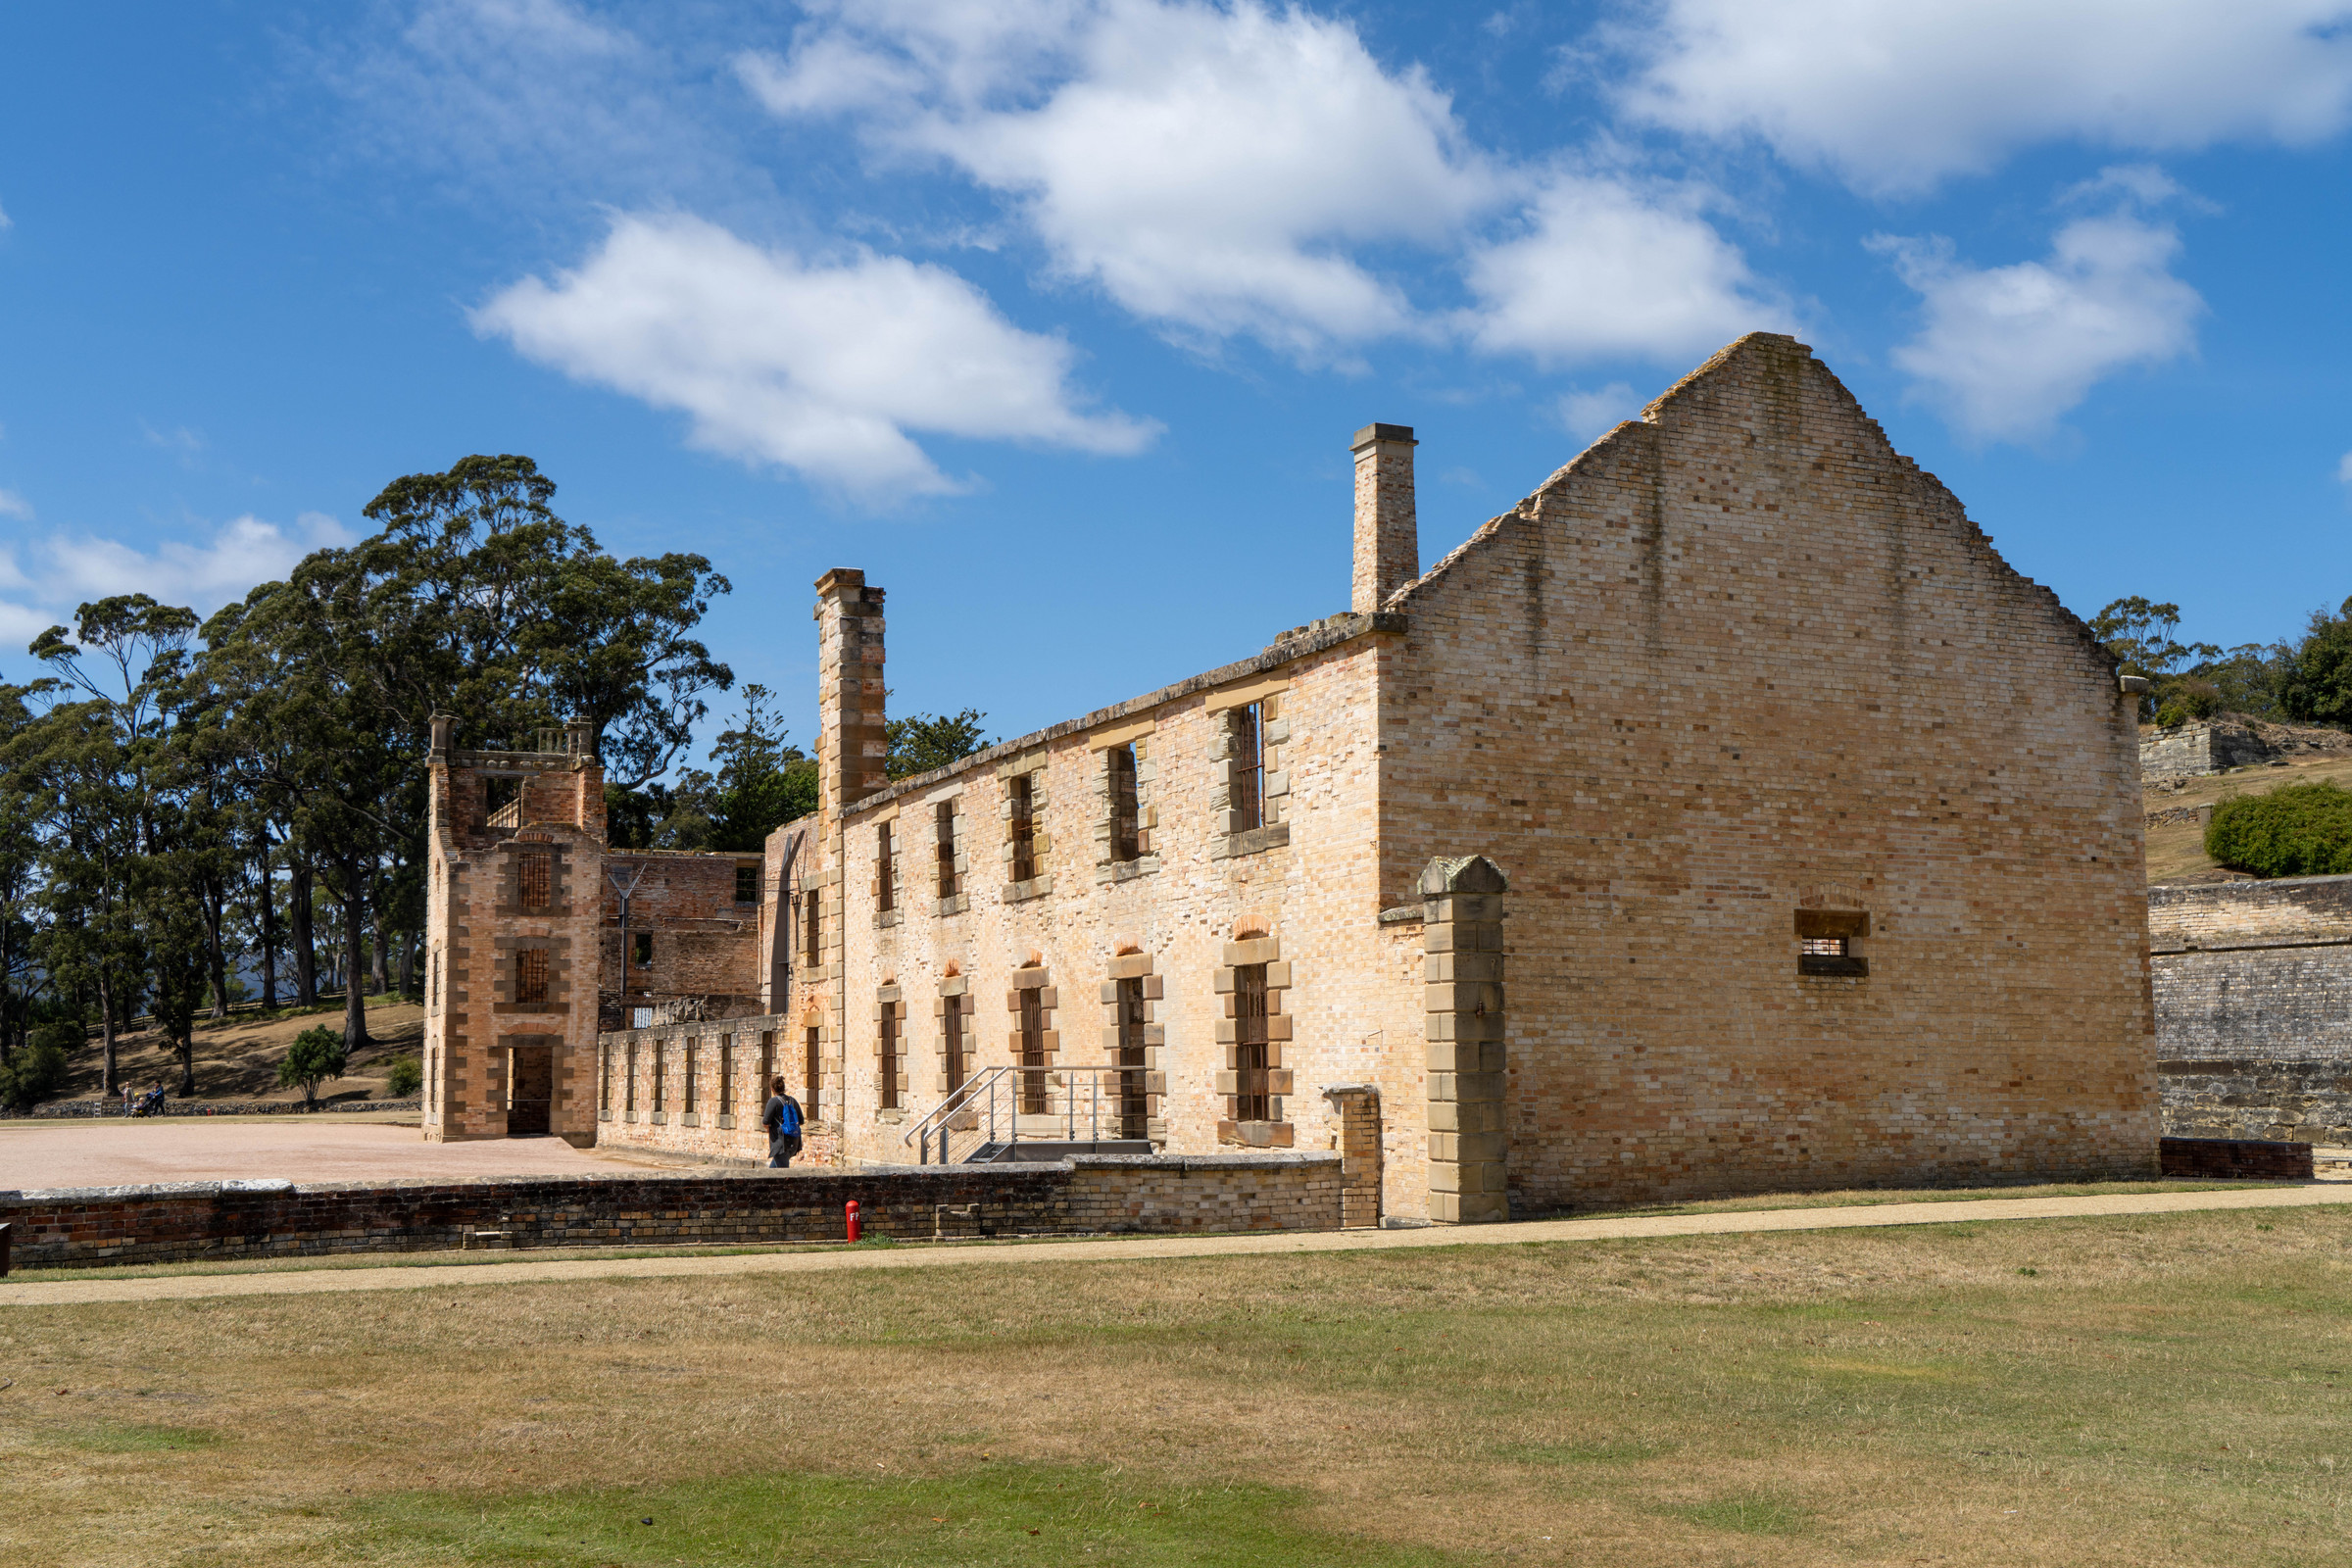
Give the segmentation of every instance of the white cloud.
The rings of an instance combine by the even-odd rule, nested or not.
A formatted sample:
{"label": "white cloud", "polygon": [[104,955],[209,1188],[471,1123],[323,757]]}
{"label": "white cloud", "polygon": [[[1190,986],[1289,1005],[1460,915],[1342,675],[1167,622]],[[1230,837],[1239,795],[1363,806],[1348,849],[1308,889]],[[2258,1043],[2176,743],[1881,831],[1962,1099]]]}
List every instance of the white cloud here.
{"label": "white cloud", "polygon": [[305,512],[289,526],[246,514],[230,520],[200,541],[166,540],[147,550],[91,534],[59,531],[12,550],[0,549],[0,657],[19,649],[49,625],[70,622],[76,605],[116,595],[145,592],[160,601],[208,612],[239,597],[259,583],[284,577],[303,557],[315,549],[350,544],[355,537],[331,515]]}
{"label": "white cloud", "polygon": [[1894,363],[1916,379],[1919,391],[1964,435],[1976,441],[2029,441],[2048,433],[2097,380],[2129,367],[2160,364],[2192,352],[2204,302],[2192,287],[2170,271],[2181,245],[2174,227],[2122,210],[2076,219],[2058,230],[2048,259],[1981,270],[1958,261],[1948,240],[1879,235],[1866,243],[1890,259],[1903,281],[1923,297],[1925,320],[1921,333],[1894,353]]}
{"label": "white cloud", "polygon": [[1590,442],[1624,420],[1637,416],[1643,406],[1642,399],[1628,383],[1617,380],[1595,390],[1573,390],[1560,397],[1558,409],[1561,423],[1572,435]]}
{"label": "white cloud", "polygon": [[1884,192],[1922,188],[1948,174],[1989,170],[2011,151],[2037,141],[2070,137],[2121,149],[2192,149],[2230,139],[2309,144],[2340,131],[2352,117],[2352,0],[1660,0],[1638,20],[1603,28],[1597,40],[1621,85],[1615,98],[1631,119],[1714,137],[1756,136],[1795,163],[1826,167],[1861,189]]}
{"label": "white cloud", "polygon": [[21,495],[8,489],[0,489],[0,515],[24,521],[31,521],[34,517],[33,507]]}
{"label": "white cloud", "polygon": [[2340,483],[2352,486],[2352,452],[2347,452],[2339,462],[2336,475]]}
{"label": "white cloud", "polygon": [[1462,224],[1509,195],[1509,185],[1462,136],[1447,100],[1419,71],[1385,71],[1348,24],[1239,0],[1228,8],[1183,0],[1131,0],[964,8],[853,0],[826,8],[828,21],[802,33],[789,58],[746,57],[743,77],[776,114],[851,111],[873,147],[944,161],[1018,207],[1063,275],[1093,281],[1123,308],[1183,337],[1252,336],[1308,361],[1420,326],[1405,296],[1349,252],[1386,243],[1448,249]]}
{"label": "white cloud", "polygon": [[948,270],[867,252],[831,264],[754,246],[722,228],[690,217],[622,216],[583,264],[549,282],[530,276],[500,292],[472,314],[476,330],[505,337],[533,361],[689,416],[694,445],[748,462],[775,464],[871,502],[956,489],[907,432],[1036,443],[1097,453],[1129,454],[1148,446],[1159,427],[1116,413],[1081,413],[1068,383],[1075,352],[1059,338],[1023,331],[1004,318],[981,290]]}
{"label": "white cloud", "polygon": [[1472,343],[1489,352],[1522,352],[1546,365],[1616,356],[1688,357],[1707,352],[1746,331],[1785,327],[1789,311],[1756,282],[1740,252],[1697,214],[1704,192],[1640,186],[1616,177],[1562,174],[1549,179],[1530,205],[1521,233],[1472,253],[1466,278],[1481,307],[1462,319]]}
{"label": "white cloud", "polygon": [[13,220],[4,209],[0,209],[0,232],[13,227]]}

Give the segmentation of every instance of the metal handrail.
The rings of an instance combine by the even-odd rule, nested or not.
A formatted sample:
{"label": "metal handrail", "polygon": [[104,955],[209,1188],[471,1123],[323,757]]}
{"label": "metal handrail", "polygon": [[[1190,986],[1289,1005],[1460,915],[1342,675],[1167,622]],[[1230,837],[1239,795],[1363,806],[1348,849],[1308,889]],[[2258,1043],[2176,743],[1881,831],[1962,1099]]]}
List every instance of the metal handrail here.
{"label": "metal handrail", "polygon": [[[991,1066],[967,1080],[904,1135],[902,1144],[917,1146],[919,1165],[931,1163],[931,1134],[937,1131],[939,1163],[950,1163],[950,1137],[956,1129],[953,1123],[967,1113],[987,1123],[983,1144],[1016,1148],[1022,1140],[1022,1117],[1056,1116],[1063,1122],[1063,1142],[1079,1143],[1080,1096],[1066,1079],[1079,1076],[1086,1078],[1085,1142],[1102,1142],[1103,1076],[1109,1074],[1142,1076],[1143,1068],[1103,1064],[1063,1066]],[[1040,1113],[1021,1109],[1022,1100],[1032,1093],[1049,1107]],[[1051,1107],[1056,1086],[1062,1091],[1059,1112]],[[1042,1085],[1023,1082],[1027,1075],[1042,1076]]]}

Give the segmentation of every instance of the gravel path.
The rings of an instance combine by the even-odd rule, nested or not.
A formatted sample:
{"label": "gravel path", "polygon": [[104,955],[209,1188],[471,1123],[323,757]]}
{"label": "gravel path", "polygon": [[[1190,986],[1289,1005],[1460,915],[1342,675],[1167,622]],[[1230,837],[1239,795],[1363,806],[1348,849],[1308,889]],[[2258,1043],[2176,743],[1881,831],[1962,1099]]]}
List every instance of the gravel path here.
{"label": "gravel path", "polygon": [[2285,1188],[2085,1197],[1965,1200],[1638,1217],[1577,1219],[1441,1229],[1137,1238],[695,1256],[591,1259],[523,1254],[506,1262],[17,1283],[0,1282],[0,1306],[414,1289],[592,1279],[808,1273],[859,1269],[1029,1265],[1184,1257],[1525,1244],[2266,1208],[2352,1203],[2352,1184],[2332,1183]]}

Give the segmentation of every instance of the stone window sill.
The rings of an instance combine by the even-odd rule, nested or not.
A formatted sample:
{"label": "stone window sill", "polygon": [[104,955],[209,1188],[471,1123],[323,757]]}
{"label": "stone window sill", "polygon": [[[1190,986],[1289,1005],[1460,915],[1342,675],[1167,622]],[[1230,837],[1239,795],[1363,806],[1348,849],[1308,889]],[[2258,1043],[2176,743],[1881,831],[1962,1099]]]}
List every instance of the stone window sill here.
{"label": "stone window sill", "polygon": [[689,1111],[683,1114],[680,1119],[680,1127],[698,1127],[700,1123],[699,1113]]}
{"label": "stone window sill", "polygon": [[721,1113],[716,1119],[716,1125],[721,1129],[733,1129],[737,1124],[737,1119],[732,1113]]}
{"label": "stone window sill", "polygon": [[1001,900],[1005,904],[1014,904],[1048,896],[1053,892],[1053,879],[1050,873],[1024,881],[1004,884]]}
{"label": "stone window sill", "polygon": [[876,1110],[876,1120],[882,1123],[901,1124],[907,1118],[905,1109],[887,1107]]}
{"label": "stone window sill", "polygon": [[1799,976],[1860,979],[1868,976],[1868,959],[1861,956],[1799,956]]}
{"label": "stone window sill", "polygon": [[968,906],[968,895],[957,894],[938,901],[937,913],[941,918],[964,912]]}
{"label": "stone window sill", "polygon": [[1212,858],[1239,858],[1288,846],[1290,839],[1290,824],[1283,822],[1230,835],[1212,854]]}
{"label": "stone window sill", "polygon": [[1162,864],[1157,855],[1146,855],[1131,860],[1102,862],[1097,865],[1096,878],[1099,883],[1122,883],[1156,873]]}
{"label": "stone window sill", "polygon": [[901,923],[902,915],[900,911],[895,908],[879,911],[875,914],[873,924],[876,929],[894,927]]}
{"label": "stone window sill", "polygon": [[1221,1120],[1217,1124],[1218,1143],[1250,1148],[1290,1148],[1295,1146],[1295,1127],[1287,1122],[1267,1122],[1261,1121],[1240,1122]]}
{"label": "stone window sill", "polygon": [[652,1125],[664,1125],[667,1121],[667,1113],[661,1111],[655,1111],[650,1113],[647,1121]]}

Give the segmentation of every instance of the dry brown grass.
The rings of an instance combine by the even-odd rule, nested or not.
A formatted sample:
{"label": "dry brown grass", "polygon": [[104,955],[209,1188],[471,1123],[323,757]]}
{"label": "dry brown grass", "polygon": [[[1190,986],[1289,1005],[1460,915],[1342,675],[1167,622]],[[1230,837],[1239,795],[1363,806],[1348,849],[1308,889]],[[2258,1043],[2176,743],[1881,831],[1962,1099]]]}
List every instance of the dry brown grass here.
{"label": "dry brown grass", "polygon": [[[300,1089],[280,1089],[276,1081],[278,1066],[297,1034],[319,1025],[340,1029],[343,1011],[339,1003],[330,1008],[260,1021],[235,1016],[217,1022],[199,1021],[193,1034],[198,1100],[287,1101],[303,1099]],[[421,1052],[424,1010],[416,1004],[370,998],[368,1003],[368,1025],[375,1044],[353,1054],[346,1077],[320,1085],[321,1100],[381,1095],[390,1059]],[[118,1039],[118,1065],[122,1080],[142,1089],[153,1081],[177,1089],[178,1057],[159,1032],[147,1031]],[[98,1095],[103,1065],[102,1048],[94,1039],[70,1057],[68,1082],[60,1098],[88,1099]]]}
{"label": "dry brown grass", "polygon": [[[2238,768],[2228,773],[2184,780],[2177,792],[2154,784],[2142,787],[2145,806],[2150,812],[2180,807],[2191,808],[2244,794],[2263,794],[2283,784],[2305,784],[2330,780],[2352,788],[2352,758],[2337,756],[2291,761],[2284,767],[2262,765]],[[2202,828],[2193,822],[2151,825],[2146,829],[2146,879],[2153,884],[2182,880],[2220,869],[2204,853]]]}
{"label": "dry brown grass", "polygon": [[[1007,1462],[1108,1472],[1146,1497],[1241,1479],[1296,1488],[1312,1528],[1481,1561],[1688,1563],[2280,1564],[2344,1561],[2352,1376],[2352,1213],[2310,1209],[1519,1248],[433,1290],[416,1293],[12,1310],[0,1324],[9,1390],[0,1393],[0,1556],[83,1563],[441,1561],[443,1548],[385,1532],[417,1497],[465,1496],[493,1511],[551,1488],[673,1486],[706,1477],[799,1471],[924,1482]],[[919,1552],[842,1558],[814,1542],[775,1560],[942,1560]]]}

